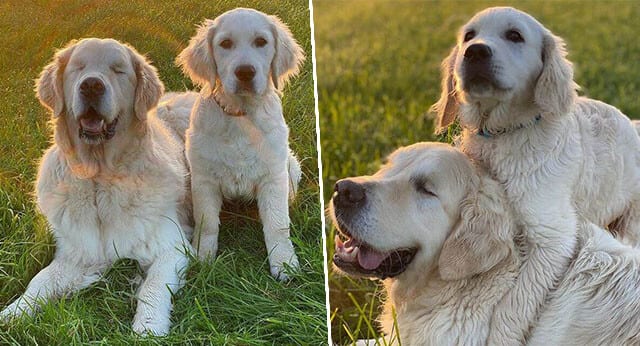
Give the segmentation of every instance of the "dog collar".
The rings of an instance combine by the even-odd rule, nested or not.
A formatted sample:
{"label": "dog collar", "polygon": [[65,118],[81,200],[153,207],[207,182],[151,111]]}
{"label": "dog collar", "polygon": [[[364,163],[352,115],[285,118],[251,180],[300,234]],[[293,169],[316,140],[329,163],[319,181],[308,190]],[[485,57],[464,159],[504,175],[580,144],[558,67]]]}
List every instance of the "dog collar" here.
{"label": "dog collar", "polygon": [[513,127],[500,129],[496,131],[490,131],[484,128],[478,129],[477,135],[485,138],[489,138],[509,132],[525,128],[539,123],[542,118],[542,114],[538,114],[535,118],[533,122],[523,123]]}
{"label": "dog collar", "polygon": [[241,109],[235,110],[231,109],[229,106],[223,105],[216,92],[215,92],[213,93],[212,94],[213,98],[217,105],[222,109],[225,114],[232,116],[239,117],[244,116],[247,114],[242,110]]}

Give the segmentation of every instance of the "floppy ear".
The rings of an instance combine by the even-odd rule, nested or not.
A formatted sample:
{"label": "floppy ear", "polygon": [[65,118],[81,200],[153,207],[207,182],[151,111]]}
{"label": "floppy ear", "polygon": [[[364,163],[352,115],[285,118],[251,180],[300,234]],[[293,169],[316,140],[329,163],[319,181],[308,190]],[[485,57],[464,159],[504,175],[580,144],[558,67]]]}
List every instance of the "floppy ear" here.
{"label": "floppy ear", "polygon": [[58,117],[64,110],[63,73],[74,49],[77,42],[76,40],[72,40],[63,48],[56,52],[52,61],[44,68],[36,82],[35,90],[39,100],[42,104],[53,112],[54,117]]}
{"label": "floppy ear", "polygon": [[274,57],[271,63],[271,75],[274,87],[279,90],[286,84],[288,80],[299,72],[299,67],[305,58],[302,48],[298,45],[288,27],[276,16],[269,16],[272,22],[272,31],[275,41],[275,52]]}
{"label": "floppy ear", "polygon": [[213,38],[216,26],[214,21],[210,20],[205,20],[198,28],[195,36],[191,38],[188,46],[177,57],[176,62],[182,69],[184,73],[188,75],[195,84],[202,86],[209,84],[213,90],[214,85],[215,87],[217,76],[217,69],[213,53]]}
{"label": "floppy ear", "polygon": [[149,110],[157,106],[157,104],[164,91],[164,85],[160,80],[156,69],[150,64],[146,58],[138,53],[133,47],[127,46],[136,73],[137,83],[135,91],[134,110],[137,118],[141,121],[145,121]]}
{"label": "floppy ear", "polygon": [[456,59],[458,52],[457,44],[443,61],[441,65],[441,72],[442,76],[441,89],[442,89],[440,99],[433,105],[431,107],[429,111],[437,114],[437,122],[436,133],[440,133],[455,121],[459,107],[459,102],[456,96],[456,89],[454,73],[454,68]]}
{"label": "floppy ear", "polygon": [[563,114],[568,112],[576,96],[576,90],[580,88],[573,80],[573,68],[571,62],[566,59],[565,41],[548,31],[544,34],[542,53],[543,66],[542,71],[537,81],[534,95],[536,104],[542,108],[544,112],[548,112],[554,114]]}
{"label": "floppy ear", "polygon": [[477,191],[473,192],[462,202],[460,220],[445,242],[439,257],[439,269],[441,277],[445,280],[460,280],[489,270],[508,256],[514,251],[513,232],[514,225],[508,216],[506,200],[504,196],[504,192],[498,183],[484,175],[481,179]]}

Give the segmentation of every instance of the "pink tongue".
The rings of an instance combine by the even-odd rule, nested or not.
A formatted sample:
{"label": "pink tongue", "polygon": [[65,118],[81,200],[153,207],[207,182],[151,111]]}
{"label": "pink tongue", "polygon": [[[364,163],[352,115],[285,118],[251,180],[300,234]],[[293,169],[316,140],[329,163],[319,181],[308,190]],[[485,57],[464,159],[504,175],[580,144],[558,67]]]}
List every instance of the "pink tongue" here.
{"label": "pink tongue", "polygon": [[380,266],[382,262],[387,256],[386,254],[377,252],[372,250],[368,248],[361,248],[358,254],[358,261],[361,267],[368,270],[372,270]]}
{"label": "pink tongue", "polygon": [[102,119],[92,118],[81,118],[80,121],[84,131],[85,130],[92,132],[101,132],[103,128],[104,121]]}

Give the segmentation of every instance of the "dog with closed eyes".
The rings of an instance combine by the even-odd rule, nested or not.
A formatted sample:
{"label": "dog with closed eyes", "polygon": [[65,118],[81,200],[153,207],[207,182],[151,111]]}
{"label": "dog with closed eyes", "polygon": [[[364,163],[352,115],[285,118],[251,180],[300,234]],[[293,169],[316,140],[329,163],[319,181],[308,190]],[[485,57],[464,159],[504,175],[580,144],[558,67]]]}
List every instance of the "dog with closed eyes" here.
{"label": "dog with closed eyes", "polygon": [[51,111],[54,130],[53,144],[45,153],[40,163],[36,185],[37,206],[49,222],[56,241],[56,249],[53,261],[33,278],[22,295],[0,312],[0,319],[5,321],[24,315],[33,315],[40,304],[84,288],[97,281],[109,266],[122,257],[137,260],[145,275],[136,294],[138,302],[132,329],[139,334],[165,335],[169,332],[172,295],[184,285],[184,277],[188,262],[187,252],[191,251],[189,239],[191,233],[190,202],[186,191],[188,171],[182,142],[173,129],[174,125],[166,121],[154,111],[164,89],[154,67],[132,47],[112,39],[89,38],[71,42],[56,53],[51,63],[44,68],[37,82],[36,91],[40,102]]}
{"label": "dog with closed eyes", "polygon": [[285,265],[296,269],[298,261],[290,238],[289,199],[294,197],[301,174],[300,164],[288,146],[289,131],[283,116],[280,91],[289,79],[297,74],[304,57],[302,48],[298,45],[286,25],[277,18],[252,9],[239,8],[227,12],[212,20],[205,20],[186,48],[180,53],[177,62],[194,82],[202,87],[199,95],[195,96],[189,127],[186,132],[186,152],[191,172],[191,183],[196,232],[192,242],[200,258],[215,256],[218,247],[219,215],[224,199],[257,199],[272,276],[286,280]]}
{"label": "dog with closed eyes", "polygon": [[[337,182],[329,207],[329,213],[337,230],[333,262],[338,271],[351,276],[385,280],[386,299],[380,321],[386,345],[500,345],[511,342],[508,335],[496,334],[490,343],[488,338],[496,327],[493,317],[503,298],[514,291],[521,292],[509,307],[512,313],[519,312],[539,288],[527,281],[521,282],[521,272],[528,269],[522,265],[538,245],[527,240],[527,229],[520,225],[502,184],[492,178],[491,174],[456,148],[442,143],[418,143],[397,150],[389,156],[387,163],[373,175],[347,178]],[[577,235],[576,247],[569,266],[559,275],[557,286],[544,292],[547,298],[540,307],[540,316],[527,321],[531,326],[529,345],[638,345],[640,333],[640,250],[621,244],[603,229],[581,220],[575,230],[564,230]],[[356,344],[365,345],[383,344],[382,340],[361,340]],[[553,270],[556,263],[544,263],[543,271]]]}
{"label": "dog with closed eyes", "polygon": [[[640,139],[629,119],[617,109],[599,101],[577,96],[572,64],[567,60],[563,40],[553,34],[530,15],[507,6],[482,10],[460,29],[456,45],[443,63],[442,97],[432,108],[438,113],[439,128],[445,128],[458,117],[463,132],[456,142],[465,153],[482,164],[505,187],[507,195],[516,212],[516,218],[527,230],[528,241],[538,246],[524,263],[516,289],[510,292],[495,312],[495,329],[489,339],[489,345],[498,340],[510,340],[509,344],[521,344],[528,338],[528,333],[548,290],[556,285],[575,250],[577,216],[583,217],[598,226],[607,227],[614,235],[627,243],[637,245],[640,240]],[[518,312],[511,309],[515,300],[525,295],[529,296],[530,304],[520,306]]]}

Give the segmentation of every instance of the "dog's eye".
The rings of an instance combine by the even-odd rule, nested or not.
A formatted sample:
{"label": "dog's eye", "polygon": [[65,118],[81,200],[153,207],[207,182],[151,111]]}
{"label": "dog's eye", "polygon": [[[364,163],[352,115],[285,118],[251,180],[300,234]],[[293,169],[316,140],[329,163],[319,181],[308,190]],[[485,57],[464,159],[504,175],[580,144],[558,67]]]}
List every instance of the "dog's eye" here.
{"label": "dog's eye", "polygon": [[506,39],[513,42],[517,43],[524,42],[524,39],[518,31],[514,30],[508,30],[505,34]]}
{"label": "dog's eye", "polygon": [[255,39],[254,44],[258,47],[262,47],[266,45],[267,44],[267,40],[261,37]]}
{"label": "dog's eye", "polygon": [[435,193],[426,187],[424,183],[418,182],[416,182],[415,185],[415,189],[421,194],[432,197],[437,197]]}
{"label": "dog's eye", "polygon": [[123,68],[119,67],[112,67],[111,69],[114,73],[119,74],[125,74],[126,72]]}
{"label": "dog's eye", "polygon": [[231,40],[227,39],[225,39],[219,43],[219,46],[223,48],[224,49],[229,49],[231,48],[233,44]]}
{"label": "dog's eye", "polygon": [[469,41],[475,37],[476,33],[474,30],[470,30],[472,31],[468,31],[464,36],[464,42],[468,42]]}

